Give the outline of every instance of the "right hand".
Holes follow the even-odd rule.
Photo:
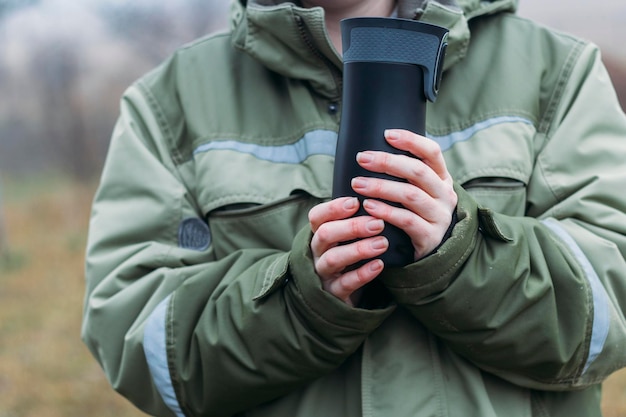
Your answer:
[[[318,205],[312,208],[309,213],[309,220],[311,228],[314,234],[311,243],[311,248],[314,260],[314,267],[321,280],[324,289],[349,305],[354,306],[358,303],[360,291],[365,285],[373,280],[382,272],[384,265],[382,260],[374,258],[384,253],[388,248],[388,242],[386,238],[378,235],[384,230],[384,221],[370,216],[362,216],[352,217],[357,211],[359,207],[359,199],[352,197],[342,197]],[[369,259],[373,259],[355,269],[346,269],[356,263]]]

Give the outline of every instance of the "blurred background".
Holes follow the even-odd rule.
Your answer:
[[[0,0],[0,417],[144,416],[110,389],[100,369],[79,339],[83,291],[83,258],[90,204],[107,149],[109,137],[117,116],[120,96],[130,83],[163,60],[181,45],[207,33],[227,27],[228,0],[179,0],[173,1],[123,0]],[[599,45],[622,104],[626,109],[626,50],[621,42],[626,38],[626,3],[621,0],[599,0],[592,2],[577,0],[521,0],[519,14],[590,40]],[[626,373],[620,371],[607,382],[603,399],[605,417],[626,416]]]

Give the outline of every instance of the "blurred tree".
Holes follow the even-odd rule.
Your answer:
[[[225,23],[224,1],[190,0],[178,3],[145,1],[140,1],[119,3],[111,2],[104,2],[99,5],[99,10],[114,35],[122,38],[148,59],[158,62],[164,58],[183,42],[188,42],[211,31]],[[175,20],[172,16],[179,16]]]
[[[56,43],[48,44],[42,43],[34,51],[32,80],[36,82],[39,93],[45,130],[44,134],[49,144],[53,144],[54,152],[50,156],[58,158],[57,164],[65,167],[69,174],[78,179],[89,179],[94,162],[85,125],[85,116],[83,112],[83,101],[78,81],[80,77],[79,49],[70,43]]]
[[[119,110],[119,99],[124,89],[138,77],[158,64],[182,44],[225,24],[228,2],[224,0],[188,0],[173,2],[95,0],[83,3],[70,0],[0,0],[0,111],[0,169],[13,173],[65,172],[79,179],[91,179],[100,173],[112,129]]]

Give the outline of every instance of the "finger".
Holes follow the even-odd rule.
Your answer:
[[[384,228],[384,221],[368,216],[359,216],[352,218],[328,222],[321,225],[314,234],[311,241],[311,247],[314,257],[318,256],[340,243],[373,236],[380,234]]]
[[[427,165],[431,167],[440,178],[444,179],[449,177],[449,175],[441,148],[437,142],[407,130],[395,129],[389,129],[384,132],[385,138],[390,145],[398,149],[406,151],[414,155],[418,158],[424,161]]]
[[[381,219],[403,230],[410,236],[428,237],[431,227],[431,222],[416,214],[410,211],[400,207],[396,207],[377,200],[368,199],[364,201],[364,208],[369,214],[377,216]]]
[[[355,214],[359,207],[358,199],[354,197],[342,197],[327,202],[321,203],[315,206],[309,211],[308,216],[312,231],[315,233],[322,224],[330,221],[347,218]]]
[[[374,237],[363,239],[350,243],[333,247],[322,254],[315,264],[316,271],[323,281],[327,281],[336,277],[344,273],[345,269],[361,261],[370,259],[379,256],[387,250],[389,244],[387,239],[381,235]]]
[[[328,282],[325,288],[326,290],[338,298],[351,305],[352,305],[350,298],[351,295],[372,281],[382,272],[384,265],[382,261],[377,259],[378,260],[373,260],[358,268],[345,273],[336,279]]]
[[[408,183],[398,181],[386,180],[375,178],[357,177],[352,180],[352,188],[358,193],[366,197],[397,203],[412,212],[430,221],[435,221],[440,217],[442,212],[449,211],[447,207],[452,207],[456,205],[456,200],[443,191],[436,191],[435,194],[440,194],[446,198],[436,198],[423,189]],[[446,185],[439,181],[440,188]]]
[[[403,230],[410,237],[415,250],[415,258],[418,259],[433,251],[440,243],[449,227],[452,217],[451,211],[442,209],[437,217],[435,221],[429,221],[405,209],[392,206],[383,202],[368,199],[364,201],[363,206],[366,211],[373,216],[378,217],[391,224]]]
[[[434,197],[440,197],[446,194],[442,187],[443,183],[450,187],[452,183],[451,178],[447,181],[443,181],[432,168],[427,165],[421,160],[403,155],[392,154],[384,152],[365,151],[357,154],[357,161],[363,168],[373,172],[384,173],[399,178],[404,179],[410,183],[423,189]]]

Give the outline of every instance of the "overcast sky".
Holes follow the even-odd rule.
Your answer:
[[[622,43],[626,38],[626,0],[619,0],[519,0],[519,15],[532,18],[555,28],[569,32],[597,43],[604,50],[626,62],[626,49]]]

